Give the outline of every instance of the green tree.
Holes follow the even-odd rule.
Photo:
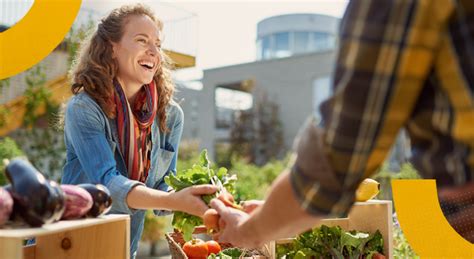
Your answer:
[[[4,173],[5,169],[4,160],[7,159],[11,159],[15,157],[22,156],[24,155],[22,151],[13,139],[6,137],[7,138],[0,139],[0,186],[2,186],[6,184],[7,183],[5,174]]]

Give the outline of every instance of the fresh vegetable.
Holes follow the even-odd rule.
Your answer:
[[[78,186],[84,189],[91,195],[93,202],[92,208],[87,212],[86,216],[93,217],[97,217],[105,214],[111,209],[112,201],[109,190],[104,185],[98,184],[79,184]]]
[[[65,210],[65,200],[66,198],[64,193],[60,187],[56,182],[49,180],[48,180],[50,186],[51,186],[52,190],[50,196],[51,199],[58,200],[58,202],[56,203],[51,204],[51,206],[54,206],[53,221],[59,221],[61,218]]]
[[[301,234],[291,244],[277,245],[277,258],[285,257],[289,259],[310,258],[365,258],[369,259],[374,258],[374,256],[383,252],[383,239],[379,231],[371,234],[355,231],[351,231],[347,232],[343,230],[338,226],[330,227],[324,225]]]
[[[21,159],[13,159],[7,166],[5,171],[11,185],[8,189],[14,201],[13,214],[17,215],[31,226],[38,227],[44,224],[53,222],[59,218],[64,206],[64,194],[57,184],[51,181],[47,181],[42,174],[35,169],[29,162]]]
[[[220,217],[218,213],[215,209],[209,209],[204,213],[203,218],[203,222],[207,229],[210,234],[215,233],[219,231],[219,225],[218,225]]]
[[[356,201],[363,202],[369,200],[373,198],[379,193],[380,189],[380,183],[370,178],[366,178],[361,182],[356,191]]]
[[[372,259],[385,259],[386,257],[382,254],[378,253],[374,253],[376,254],[373,254]]]
[[[207,244],[203,240],[197,239],[193,239],[191,240],[186,242],[183,246],[183,250],[188,257],[191,258],[200,259],[207,258],[209,250]]]
[[[234,196],[233,198],[232,194],[231,194],[224,190],[225,191],[220,192],[220,193],[217,198],[223,202],[225,206],[230,207],[232,207],[236,209],[243,210],[242,206],[239,205],[235,203]]]
[[[242,249],[238,248],[229,248],[224,250],[223,250],[221,254],[235,258],[235,257],[239,258],[244,255],[245,255],[245,253]]]
[[[211,241],[207,241],[206,244],[208,248],[208,255],[213,254],[217,254],[221,251],[221,247],[218,242],[217,242],[213,240],[209,240]]]
[[[210,168],[210,163],[207,154],[207,150],[203,150],[200,155],[199,163],[193,165],[191,168],[179,171],[177,175],[171,174],[165,177],[165,182],[176,191],[179,191],[185,188],[195,185],[210,184],[214,184],[232,194],[234,191],[234,187],[236,180],[236,176],[228,176],[226,168],[220,168],[216,171]],[[199,217],[182,212],[177,211],[174,214],[172,223],[175,228],[183,233],[183,236],[186,241],[191,240],[194,227],[198,226],[203,224],[203,220]],[[212,195],[205,195],[201,197],[206,204],[209,204],[210,200],[217,197],[217,193]]]
[[[91,194],[83,188],[73,185],[64,185],[66,184],[60,186],[65,194],[65,211],[62,216],[62,219],[75,219],[83,217],[92,207],[93,201]]]
[[[13,207],[13,200],[9,192],[4,189],[5,188],[0,188],[0,226],[4,224],[9,218],[11,214]]]

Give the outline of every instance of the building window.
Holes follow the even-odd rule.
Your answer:
[[[251,109],[253,105],[253,98],[252,94],[243,91],[230,89],[222,87],[217,87],[215,91],[216,117],[216,128],[223,129],[229,129],[234,122],[237,110],[238,111]]]
[[[331,82],[332,80],[330,76],[323,76],[325,77],[320,77],[315,79],[313,82],[313,113],[318,120],[322,118],[319,107],[323,101],[324,101],[329,98],[329,97],[332,93]]]
[[[294,44],[293,49],[294,53],[304,53],[309,51],[310,49],[309,50],[310,44],[309,46],[310,40],[310,33],[308,32],[294,32]]]
[[[272,57],[271,40],[270,36],[267,36],[262,39],[262,58],[264,59],[268,59]]]
[[[335,38],[334,36],[327,33],[316,32],[312,32],[312,42],[311,46],[312,50],[318,51],[322,51],[332,49],[335,47]]]
[[[282,57],[286,57],[291,55],[289,40],[289,34],[288,32],[285,32],[281,33],[277,33],[274,35],[275,39],[275,57],[279,58]]]

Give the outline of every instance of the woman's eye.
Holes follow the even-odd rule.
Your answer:
[[[137,41],[142,43],[146,43],[146,40],[144,39],[138,39]]]

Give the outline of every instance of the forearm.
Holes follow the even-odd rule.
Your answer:
[[[263,206],[254,211],[249,219],[242,224],[242,233],[246,239],[252,240],[255,246],[259,246],[269,241],[284,238],[291,237],[307,230],[319,223],[321,217],[316,217],[307,213],[302,209],[295,196],[291,188],[290,178],[288,172],[284,172],[274,183],[271,189],[272,190]]]
[[[126,201],[129,207],[135,209],[154,209],[173,210],[170,193],[164,191],[156,190],[142,185],[138,185],[131,189],[127,196]]]

